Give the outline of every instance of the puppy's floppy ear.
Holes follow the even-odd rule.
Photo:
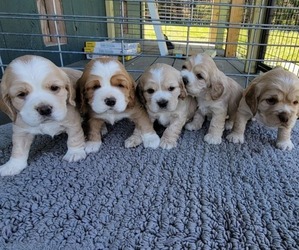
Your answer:
[[[135,86],[136,84],[134,80],[131,75],[128,74],[129,79],[128,79],[130,82],[129,97],[128,108],[134,107],[135,105]]]
[[[136,96],[141,104],[144,106],[146,105],[146,101],[143,94],[143,89],[142,85],[141,87],[142,83],[139,79],[136,89]]]
[[[72,106],[76,106],[76,101],[75,103],[76,95],[76,84],[77,80],[81,77],[83,72],[81,71],[69,68],[62,68],[62,71],[66,74],[68,78],[68,82],[66,86],[66,88],[68,92],[68,103],[72,105]]]
[[[79,78],[76,84],[76,101],[77,107],[78,107],[81,114],[85,115],[88,111],[87,104],[86,105],[85,90],[85,81],[82,77],[80,78]]]
[[[10,95],[9,95],[8,91],[9,85],[7,82],[6,76],[5,73],[4,73],[1,84],[0,85],[0,108],[4,113],[8,115],[10,119],[14,122],[16,119],[17,115],[17,111],[12,104]]]
[[[13,122],[15,121],[17,116],[17,112],[15,108],[13,106],[11,102],[11,98],[10,98],[9,94],[5,94],[3,97],[0,89],[0,97],[1,95],[0,102],[0,110],[4,112],[5,114],[9,116],[9,117]]]
[[[180,89],[180,93],[179,98],[183,99],[187,96],[187,92],[185,88],[185,85],[184,85],[182,77],[180,75],[179,85]]]
[[[253,81],[255,82],[252,82],[245,92],[244,96],[245,98],[245,100],[250,109],[254,116],[256,114],[258,105],[258,95],[257,86],[256,86],[258,82],[257,81]]]
[[[216,74],[216,72],[212,74],[209,83],[208,88],[210,88],[210,95],[212,100],[216,100],[220,98],[224,91],[224,87],[222,83],[223,79],[224,81],[226,77],[221,71],[222,74],[218,75],[220,73],[219,70]],[[220,76],[223,75],[222,77]]]

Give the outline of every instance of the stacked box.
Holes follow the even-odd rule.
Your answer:
[[[84,52],[86,52],[86,58],[89,59],[97,58],[103,56],[108,56],[112,55],[117,56],[123,55],[125,56],[125,60],[129,60],[133,58],[138,54],[141,52],[140,44],[138,43],[125,43],[117,42],[110,40],[108,41],[102,41],[98,42],[94,41],[89,41],[85,42]]]

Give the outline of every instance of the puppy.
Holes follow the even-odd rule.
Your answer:
[[[160,146],[165,149],[169,149],[176,147],[178,138],[185,123],[193,117],[197,108],[197,100],[190,96],[187,96],[180,74],[180,72],[171,66],[161,63],[156,63],[149,67],[142,75],[139,81],[137,88],[138,95],[146,108],[152,123],[156,120],[162,125],[166,127],[166,128],[161,138]]]
[[[12,154],[8,162],[0,167],[0,175],[2,176],[19,174],[27,165],[27,161],[30,148],[35,135],[40,134],[47,134],[52,136],[64,132],[68,133],[68,150],[63,159],[70,162],[80,160],[85,158],[86,154],[84,150],[84,134],[81,125],[81,120],[79,112],[75,109],[75,84],[77,79],[81,76],[82,72],[76,70],[64,68],[59,68],[46,58],[30,55],[26,55],[15,59],[9,64],[4,73],[1,85],[1,95],[2,109],[13,120],[13,132],[12,139],[13,143]]]
[[[278,129],[277,141],[276,145],[279,149],[286,150],[292,150],[294,146],[291,140],[291,132],[299,115],[299,107],[298,103],[299,99],[299,80],[296,75],[287,71],[280,67],[278,67],[263,74],[254,79],[245,91],[240,103],[232,133],[227,136],[227,138],[230,142],[239,143],[244,143],[244,133],[247,121],[254,116],[265,125],[271,127],[277,127]]]
[[[241,98],[243,89],[239,84],[219,70],[213,60],[209,55],[202,53],[189,57],[182,66],[181,74],[188,94],[197,98],[198,105],[198,109],[192,122],[186,125],[186,129],[191,130],[196,130],[201,128],[206,116],[212,119],[211,120],[208,132],[203,139],[210,144],[220,144],[222,140],[223,129],[232,129],[238,105]]]
[[[87,153],[96,152],[99,150],[102,142],[101,138],[101,134],[106,132],[105,122],[112,124],[122,119],[127,118],[133,121],[135,125],[135,129],[132,136],[125,140],[125,147],[133,147],[137,146],[143,142],[145,147],[158,148],[160,140],[159,137],[154,130],[145,110],[135,96],[135,82],[125,69],[123,65],[118,61],[112,58],[106,57],[91,60],[86,66],[82,76],[77,83],[77,88],[79,100],[78,100],[81,112],[87,122],[87,141],[85,149]]]

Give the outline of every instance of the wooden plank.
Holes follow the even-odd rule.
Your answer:
[[[235,28],[239,26],[242,20],[243,14],[243,6],[233,6],[236,5],[244,5],[245,0],[232,0],[232,6],[230,11],[229,26],[227,34],[227,44],[225,50],[225,57],[236,57],[237,47],[237,43],[238,41],[240,28]]]
[[[115,37],[115,33],[114,16],[114,10],[113,1],[109,0],[106,0],[105,3],[106,12],[107,22],[107,28],[108,36],[110,39],[114,39]]]

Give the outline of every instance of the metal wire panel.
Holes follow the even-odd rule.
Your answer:
[[[132,42],[141,44],[141,50],[128,57],[128,53],[123,50],[117,54],[125,64],[130,64],[127,59],[135,56],[139,58],[146,57],[173,59],[172,64],[177,60],[183,59],[192,54],[205,51],[215,51],[216,55],[215,60],[221,65],[227,64],[220,69],[228,75],[234,77],[242,77],[245,84],[260,71],[279,64],[299,76],[299,29],[299,1],[285,0],[272,1],[258,0],[166,0],[147,1],[127,0],[108,0],[104,1],[90,0],[82,5],[82,1],[50,0],[47,4],[52,3],[51,11],[47,8],[48,13],[41,13],[38,4],[43,4],[43,1],[24,1],[19,9],[20,1],[14,0],[4,0],[5,4],[1,4],[0,11],[0,65],[3,71],[8,63],[16,57],[25,54],[35,54],[44,56],[52,60],[58,65],[75,65],[79,61],[86,60],[86,54],[101,55],[115,55],[110,53],[96,52],[92,53],[84,51],[85,41],[95,41],[114,40],[122,45]],[[51,33],[45,33],[46,28],[42,28],[41,22],[54,23]],[[50,41],[57,41],[50,45],[45,43],[45,37],[55,38]],[[131,65],[127,69],[132,72],[143,71]],[[63,22],[65,29],[62,34],[57,24]],[[161,43],[167,46],[166,53],[161,53]],[[56,7],[58,4],[61,8],[61,14]],[[155,9],[157,15],[152,14]]]

